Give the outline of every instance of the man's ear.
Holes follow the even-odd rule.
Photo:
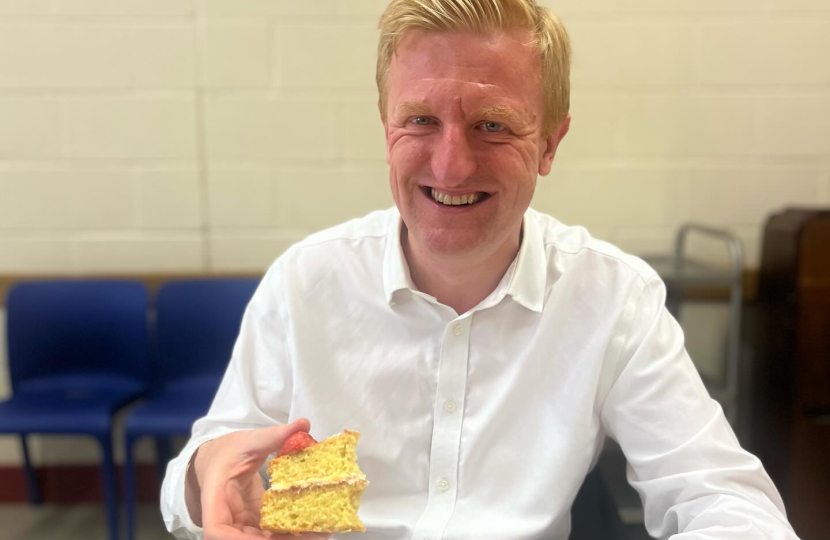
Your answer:
[[[571,117],[569,114],[559,125],[554,128],[546,140],[545,145],[540,157],[538,174],[544,176],[550,172],[556,152],[561,141],[569,131]]]

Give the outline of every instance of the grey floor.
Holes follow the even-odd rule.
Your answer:
[[[103,540],[107,538],[104,512],[102,507],[97,505],[43,505],[39,507],[20,504],[0,504],[0,540]],[[137,530],[136,540],[171,540],[174,538],[166,532],[157,505],[140,505],[137,516]],[[124,525],[122,516],[121,525],[123,530]],[[124,533],[121,538],[127,538]]]

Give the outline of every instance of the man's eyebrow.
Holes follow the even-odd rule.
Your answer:
[[[395,107],[394,115],[396,118],[412,116],[428,115],[430,111],[428,107],[424,104],[419,102],[402,102]]]
[[[476,117],[489,120],[501,120],[503,121],[524,124],[530,123],[520,112],[513,108],[506,106],[494,106],[490,107],[486,107],[478,111]]]
[[[497,106],[492,106],[483,108],[477,111],[474,117],[487,120],[502,121],[508,123],[525,125],[531,123],[526,117],[514,108],[502,105]],[[397,105],[393,113],[395,118],[405,118],[411,116],[428,116],[431,112],[430,108],[425,104],[421,102],[403,102]]]

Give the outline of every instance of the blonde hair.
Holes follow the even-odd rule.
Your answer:
[[[569,109],[569,76],[571,51],[568,35],[560,19],[551,10],[537,5],[535,0],[393,0],[382,15],[379,24],[380,35],[376,74],[381,114],[385,117],[387,100],[386,81],[392,58],[406,32],[415,29],[440,32],[465,31],[481,34],[508,29],[526,29],[533,33],[535,46],[540,53],[541,67],[540,79],[545,110],[545,137],[567,116]]]

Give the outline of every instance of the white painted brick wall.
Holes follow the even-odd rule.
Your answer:
[[[10,195],[0,197],[0,228],[16,230],[63,229],[118,229],[132,226],[135,220],[131,182],[128,171],[59,170],[55,171],[0,171],[0,190]]]
[[[701,30],[700,68],[698,82],[704,84],[770,85],[830,84],[830,62],[817,62],[816,56],[830,49],[830,21],[782,21],[776,20],[767,22],[733,22],[704,24]]]
[[[193,14],[196,0],[52,0],[55,7],[55,11],[60,14],[87,15],[95,16],[106,15],[145,16],[187,16]]]
[[[279,185],[280,223],[283,227],[313,230],[322,227],[331,226],[357,216],[366,214],[375,209],[391,207],[393,203],[386,175],[386,169],[381,167],[339,168],[304,168],[283,169],[279,176]],[[319,204],[319,199],[328,199],[330,204]]]
[[[210,221],[216,228],[277,228],[279,224],[278,174],[276,170],[265,168],[249,169],[215,166],[211,170],[210,180],[208,187],[210,211],[209,216]]]
[[[670,95],[639,95],[626,98],[622,106],[621,132],[618,136],[617,143],[620,154],[634,158],[655,157],[677,158],[688,157],[703,159],[714,157],[741,157],[755,154],[760,134],[755,127],[758,115],[755,96],[709,94],[692,96]]]
[[[0,0],[0,246],[0,273],[186,269],[201,271],[261,270],[291,242],[312,231],[392,203],[386,183],[384,145],[373,84],[376,21],[387,0]],[[830,204],[830,66],[823,53],[830,49],[830,4],[825,0],[553,0],[541,2],[557,9],[570,29],[574,46],[572,125],[550,177],[541,180],[535,206],[639,252],[663,250],[679,223],[694,218],[733,228],[749,242],[757,242],[765,215],[788,204]],[[142,255],[124,257],[125,245]]]
[[[628,227],[653,228],[674,231],[689,214],[687,210],[688,172],[682,169],[663,168],[595,167],[565,167],[558,173],[539,180],[535,207],[558,217],[564,222],[584,224],[589,230],[600,227],[607,230]],[[612,205],[601,201],[615,201]]]
[[[60,103],[61,157],[68,160],[77,159],[101,160],[106,159],[170,159],[195,160],[197,156],[197,122],[193,97],[134,97],[125,95],[117,97],[101,96],[67,97]]]
[[[359,26],[330,24],[325,26],[305,26],[283,27],[276,32],[277,42],[276,50],[280,53],[275,63],[279,84],[287,89],[314,88],[338,90],[347,89],[361,89],[370,94],[376,87],[374,80],[377,39],[377,30],[371,25]],[[301,54],[292,54],[298,49],[302,50]]]
[[[388,0],[0,0],[0,273],[78,274],[133,272],[261,271],[289,246],[314,230],[393,204],[387,185],[384,143],[373,84],[377,19]],[[559,12],[571,32],[574,45],[572,124],[550,176],[539,180],[535,206],[636,253],[668,253],[676,227],[689,219],[729,227],[743,240],[750,267],[758,261],[761,227],[767,214],[789,205],[830,204],[830,0],[543,0]],[[2,440],[0,460],[17,461],[16,444]],[[47,460],[74,453],[65,445],[39,456]],[[86,447],[75,452],[94,461],[95,452]]]
[[[267,89],[270,83],[270,73],[269,64],[271,60],[270,26],[265,22],[251,23],[210,23],[204,24],[201,29],[204,46],[205,83],[208,88]]]
[[[306,236],[308,231],[298,231],[260,228],[256,229],[236,228],[222,229],[211,235],[210,266],[218,272],[231,272],[238,271],[240,267],[245,268],[266,268],[272,264],[274,253],[281,253]]]
[[[785,94],[781,91],[759,99],[758,126],[758,149],[764,156],[799,156],[805,161],[810,155],[827,165],[830,146],[830,94],[826,90],[822,92],[792,92]],[[830,201],[824,200],[825,205]]]
[[[342,154],[342,137],[337,115],[337,105],[333,100],[283,99],[264,97],[210,97],[206,103],[206,122],[205,127],[209,161],[220,160],[257,160],[264,161],[287,160],[311,160],[339,158]]]
[[[7,96],[0,93],[0,167],[4,167],[7,163],[21,160],[44,159],[53,159],[59,157],[61,152],[61,110],[59,100],[51,97],[25,96]],[[3,192],[2,197],[14,197],[13,193]]]
[[[102,273],[156,272],[183,273],[198,272],[204,265],[203,257],[204,239],[200,232],[160,231],[145,232],[115,231],[89,233],[78,236],[74,242],[76,251],[78,269],[80,273]]]
[[[14,0],[0,0],[0,15],[44,15],[53,13],[55,0],[32,0],[28,1]]]
[[[649,22],[575,22],[567,27],[572,40],[573,54],[572,82],[577,88],[582,87],[607,85],[640,87],[648,85],[689,85],[694,82],[695,72],[694,67],[694,25],[689,21],[656,21]]]
[[[203,223],[199,177],[198,169],[193,168],[188,169],[140,169],[133,173],[135,207],[136,211],[136,224],[147,229],[200,229]]]

